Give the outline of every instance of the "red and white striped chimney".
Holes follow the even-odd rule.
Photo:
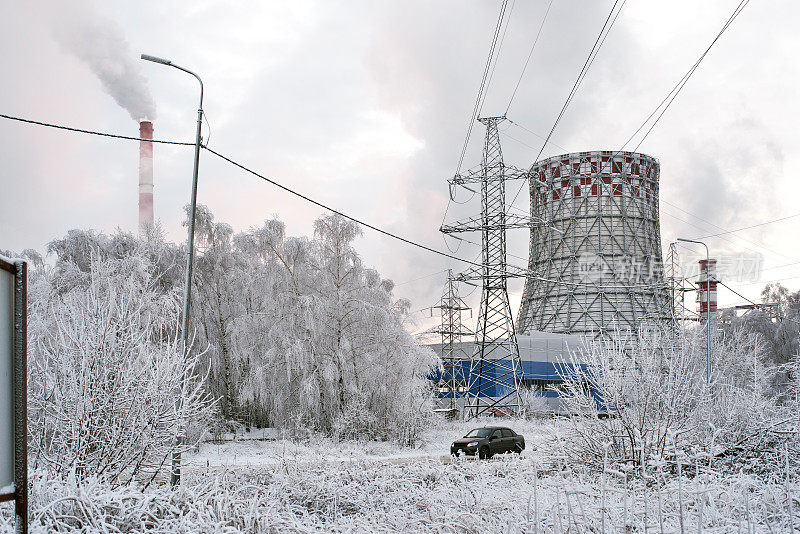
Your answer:
[[[699,260],[700,270],[700,275],[698,283],[698,293],[697,297],[700,304],[700,317],[703,321],[707,320],[709,312],[713,313],[717,311],[717,290],[716,263],[716,259],[709,259],[707,264],[706,260]]]
[[[152,225],[154,221],[153,206],[153,144],[151,140],[153,139],[153,125],[151,121],[142,121],[140,124],[140,149],[139,172],[139,228],[141,229],[148,225]]]

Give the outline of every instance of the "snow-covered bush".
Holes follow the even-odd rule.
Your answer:
[[[695,430],[694,416],[697,410],[697,388],[703,388],[697,345],[689,335],[676,335],[666,329],[642,328],[637,335],[618,331],[610,337],[586,342],[582,350],[572,355],[570,363],[561,369],[564,382],[560,389],[566,407],[572,414],[574,437],[568,450],[574,460],[592,463],[601,462],[607,453],[613,461],[639,463],[653,454],[663,456],[671,436],[682,438]],[[612,417],[600,418],[604,412],[611,412]]]
[[[31,466],[46,466],[63,475],[72,474],[77,477],[98,476],[115,483],[135,479],[146,481],[168,466],[178,436],[184,435],[189,424],[209,417],[211,406],[202,381],[195,373],[197,357],[192,356],[184,362],[178,341],[163,334],[175,330],[179,301],[174,292],[160,293],[154,289],[151,266],[139,255],[130,255],[122,259],[96,259],[88,263],[81,282],[70,288],[48,286],[46,276],[38,280],[30,303],[29,326],[29,421]],[[187,442],[180,447],[186,449],[194,444]]]
[[[703,460],[707,464],[752,465],[747,459],[784,447],[796,447],[799,417],[796,410],[768,395],[772,369],[763,363],[762,342],[757,335],[745,333],[740,328],[714,337],[712,344],[711,376],[706,378],[705,331],[697,329],[687,330],[647,325],[634,334],[617,333],[607,338],[591,341],[561,370],[564,381],[561,391],[568,410],[572,412],[573,434],[566,451],[574,460],[597,465],[605,460],[645,466],[651,459],[673,456],[680,450]]]
[[[552,414],[552,407],[541,391],[529,388],[523,388],[520,392],[520,396],[523,416],[529,419],[538,419],[548,417]]]

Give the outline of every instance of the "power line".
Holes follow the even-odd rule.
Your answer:
[[[758,306],[758,304],[757,304],[740,293],[739,293],[724,283],[720,281],[717,281],[718,284],[721,285],[739,297],[745,300],[751,304],[754,305]]]
[[[792,262],[794,263],[784,264],[782,265],[769,267],[761,269],[761,272],[769,270],[771,270],[783,268],[795,265],[800,264],[800,262]]]
[[[457,166],[456,174],[460,173],[475,120],[480,112],[483,102],[483,95],[486,87],[487,79],[500,29],[502,25],[508,0],[504,0],[501,6],[501,9],[495,29],[486,64],[473,110],[468,126],[467,132]],[[451,202],[460,203],[455,200],[452,191],[450,187],[448,194],[448,201],[445,208],[440,226],[444,225]],[[445,245],[452,253],[452,251],[445,240]],[[504,32],[503,38],[506,36]]]
[[[721,285],[725,287],[739,297],[744,299],[752,305],[758,307],[763,307],[763,304],[758,304],[749,299],[731,288],[722,282],[717,282]],[[784,316],[781,320],[787,320],[796,324],[800,324],[800,322],[793,318]]]
[[[442,273],[447,272],[448,269],[444,269],[436,272],[427,274],[416,278],[399,283],[395,283],[395,287],[397,287],[428,278],[434,276],[438,275]]]
[[[438,255],[479,267],[483,267],[482,264],[470,261],[435,249],[382,229],[339,211],[313,199],[261,174],[230,158],[204,145],[204,149],[222,159],[246,172],[255,176],[283,190],[308,202],[347,219],[372,230],[405,243]]]
[[[557,279],[545,278],[541,276],[537,276],[529,273],[526,278],[532,278],[541,281],[562,285],[576,287],[582,287],[586,286],[594,288],[597,284],[574,282],[567,282],[560,278]],[[607,289],[615,289],[621,287],[637,289],[638,288],[652,288],[655,284],[634,284],[632,285],[619,286],[607,285],[603,286]],[[465,238],[452,235],[451,237],[475,246],[481,246],[480,244]],[[528,262],[529,259],[509,252],[505,252],[508,256],[522,260],[524,262]]]
[[[468,144],[474,124],[476,120],[482,104],[482,98],[491,66],[494,52],[505,15],[505,11],[509,0],[503,0],[500,12],[495,29],[486,64],[480,85],[474,108],[469,122],[468,129],[457,167],[456,175],[460,172],[466,152]]]
[[[520,85],[539,39],[541,32],[551,8],[553,0],[550,1],[536,35],[521,72],[508,103],[506,110],[504,114],[507,115]]]
[[[607,36],[606,27],[610,31],[616,19],[616,16],[609,27],[609,22],[616,9],[619,0],[615,1],[591,49],[589,54],[574,83],[558,115],[541,148],[534,159],[534,166],[543,152],[554,132],[564,115],[567,108],[573,99],[581,82],[586,75],[591,65],[599,52],[600,48],[605,40],[603,36],[605,32]],[[514,204],[525,185],[526,181],[522,180],[519,188],[513,198],[510,204]],[[623,6],[627,0],[623,0]]]
[[[615,23],[625,5],[628,0],[623,0],[623,1],[616,13],[608,29],[602,39],[598,48],[587,69],[590,68],[594,60],[597,56],[605,41],[610,33],[611,29]],[[578,86],[578,90],[582,83],[586,78],[585,74],[584,77],[579,81]]]
[[[0,114],[0,118],[3,118],[24,123],[48,127],[63,130],[93,135],[126,140],[147,141],[155,143],[175,145],[186,146],[194,146],[195,142],[183,142],[163,140],[149,139],[122,135],[105,132],[75,128],[51,123],[47,123],[4,114]]]
[[[800,216],[800,213],[795,214],[772,220],[767,221],[749,226],[732,230],[729,230],[713,234],[702,236],[696,239],[702,239],[711,237],[715,237],[723,235],[742,231],[779,222]]]
[[[673,88],[656,107],[645,120],[622,146],[622,148],[613,155],[612,158],[620,152],[622,152],[627,145],[648,123],[652,117],[657,114],[662,107],[667,101],[666,105],[634,149],[636,151],[655,126],[682,89],[707,54],[721,36],[738,16],[750,0],[741,0],[731,15],[711,43],[699,58]],[[702,218],[684,210],[681,208],[661,199],[661,202],[673,206],[690,215],[703,220]],[[551,135],[549,134],[545,143],[537,156],[535,161],[538,159],[545,147]],[[513,204],[524,186],[524,181],[511,203]],[[572,93],[565,103],[565,107],[562,110],[562,115],[564,109],[571,99]],[[579,75],[578,80],[576,80],[576,86],[578,85],[581,79],[582,75]],[[555,129],[561,114],[552,128]],[[616,3],[612,8],[612,14]],[[590,58],[592,57],[592,53],[590,51]]]
[[[650,133],[694,72],[710,50],[746,6],[750,0],[741,0],[711,43],[694,64],[657,106],[623,145],[621,149],[614,154],[612,158],[622,151],[625,147],[662,107],[666,101],[666,105],[634,149],[635,152]],[[725,229],[674,204],[662,199],[660,202],[671,206],[716,228],[723,230]],[[750,243],[765,250],[789,259],[793,258],[752,241],[738,237],[742,241]],[[706,237],[714,237],[743,230],[726,231]],[[669,215],[702,230],[703,229],[698,226],[666,212]],[[524,185],[524,181],[511,203],[513,205]],[[547,142],[542,146],[542,152]],[[721,238],[729,242],[729,239]]]
[[[800,278],[800,275],[797,276],[787,277],[786,278],[769,280],[765,281],[761,281],[742,283],[738,285],[744,286],[759,285],[764,285],[772,283],[779,283],[788,280],[794,280]]]
[[[493,65],[488,79],[479,110],[478,116],[480,116],[489,88],[490,88],[494,73],[496,69],[502,47],[505,40],[506,34],[510,25],[511,17],[517,0],[512,0],[511,6],[499,44],[497,48],[497,53],[495,56]]]
[[[723,26],[711,43],[698,59],[648,117],[645,121],[623,145],[623,149],[658,111],[665,102],[667,102],[663,109],[634,149],[635,152],[638,149],[681,91],[707,54],[722,35],[751,0],[741,0],[734,11]]]
[[[546,138],[537,133],[518,123],[507,117],[507,120],[512,124],[536,136],[543,140]],[[504,130],[503,135],[508,137],[529,148],[536,151],[535,147],[534,147],[520,140],[513,137]],[[562,150],[567,151],[567,149],[560,145],[552,141],[550,141],[547,143]]]
[[[291,189],[229,158],[205,145],[201,145],[204,149],[233,165],[269,183],[304,200],[377,232],[438,255],[479,267],[484,267],[480,263],[463,259],[415,242],[379,228],[328,206],[309,197]],[[143,141],[151,141],[150,139],[146,139],[89,130],[75,128],[0,114],[0,117],[21,122],[75,132],[127,140]],[[152,140],[157,143],[187,146],[193,146],[195,143],[160,140]],[[542,279],[556,283],[579,286],[584,284],[569,283],[558,280]],[[404,283],[408,283],[440,273],[445,271],[439,271]],[[469,240],[455,236],[451,236],[457,239],[477,246],[477,244]],[[508,254],[522,260],[527,260],[519,255]]]
[[[392,233],[360,220],[332,208],[266,177],[210,148],[204,145],[204,149],[239,168],[264,180],[273,185],[320,207],[377,232],[438,255],[482,268],[482,264],[463,259],[415,242]],[[195,143],[160,140],[153,140],[104,132],[76,128],[17,117],[4,114],[0,114],[2,118],[41,126],[87,134],[120,139],[140,141],[150,141],[157,143],[187,146],[194,146]]]
[[[691,213],[677,205],[662,199],[659,202],[670,206],[705,223],[710,226],[724,231],[724,228],[698,215]],[[771,249],[763,245],[739,236],[733,237],[743,242],[749,243],[768,252],[772,253],[790,260],[797,261],[793,258],[782,253]],[[691,222],[666,212],[663,212],[683,222],[703,231],[707,231],[707,230]],[[718,236],[722,240],[735,245],[735,243],[726,237]],[[744,246],[745,249],[757,252],[755,249]]]
[[[406,243],[441,256],[482,268],[482,264],[457,257],[410,240],[382,229],[334,209],[311,198],[287,187],[229,158],[205,145],[201,145],[204,149],[237,167],[281,189],[320,207],[372,230]],[[187,146],[194,146],[195,143],[160,140],[153,140],[104,132],[76,128],[17,117],[0,113],[0,117],[11,120],[68,131],[119,139],[139,141],[150,141],[157,143]]]
[[[599,51],[599,45],[602,37],[615,10],[619,0],[615,0],[611,10],[608,15],[585,62],[574,83],[572,88],[559,113],[549,133],[546,138],[545,142],[534,160],[537,162],[547,143],[566,112],[567,108],[573,99],[580,83],[588,71],[588,69]],[[608,27],[609,31],[612,27]]]

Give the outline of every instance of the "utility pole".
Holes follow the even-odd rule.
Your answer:
[[[191,288],[194,254],[194,241],[198,178],[199,158],[201,143],[201,132],[203,112],[203,82],[197,74],[176,64],[169,60],[154,56],[142,54],[141,59],[172,67],[192,75],[199,82],[200,88],[197,122],[192,184],[190,203],[189,225],[187,243],[187,254],[184,293],[184,299],[181,334],[182,338],[182,357],[185,365],[189,350],[189,324],[191,300]],[[180,483],[181,471],[181,449],[184,439],[180,429],[175,448],[172,459],[171,486],[176,486]],[[182,397],[180,392],[176,400],[176,411],[180,412],[182,405]]]
[[[504,116],[477,119],[486,126],[486,132],[481,165],[449,180],[451,185],[459,185],[474,192],[470,185],[480,186],[481,214],[440,228],[443,233],[479,232],[481,236],[482,266],[468,269],[455,277],[458,281],[477,280],[482,281],[482,295],[475,333],[475,347],[471,358],[468,385],[468,401],[464,409],[470,418],[484,414],[505,415],[518,412],[521,406],[519,390],[523,376],[518,344],[515,335],[515,327],[508,299],[507,280],[512,277],[526,277],[527,270],[508,267],[506,260],[506,230],[510,228],[528,228],[532,225],[531,218],[506,213],[505,181],[511,179],[525,179],[528,172],[504,164],[498,129],[498,124],[505,120]]]
[[[704,242],[696,240],[681,238],[679,236],[678,241],[700,244],[704,246],[706,251],[705,277],[704,281],[701,277],[700,283],[705,285],[705,305],[704,307],[701,299],[700,315],[702,321],[703,313],[705,307],[705,315],[707,336],[706,355],[706,385],[710,387],[711,367],[711,339],[712,335],[711,328],[711,306],[710,289],[711,283],[709,255],[709,248]]]

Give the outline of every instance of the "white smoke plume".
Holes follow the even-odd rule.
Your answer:
[[[54,37],[65,49],[87,64],[101,82],[104,90],[136,121],[156,118],[156,106],[149,89],[147,80],[141,72],[137,54],[133,53],[121,27],[112,21],[102,18],[83,2],[69,3],[69,11],[64,10],[53,18]]]

